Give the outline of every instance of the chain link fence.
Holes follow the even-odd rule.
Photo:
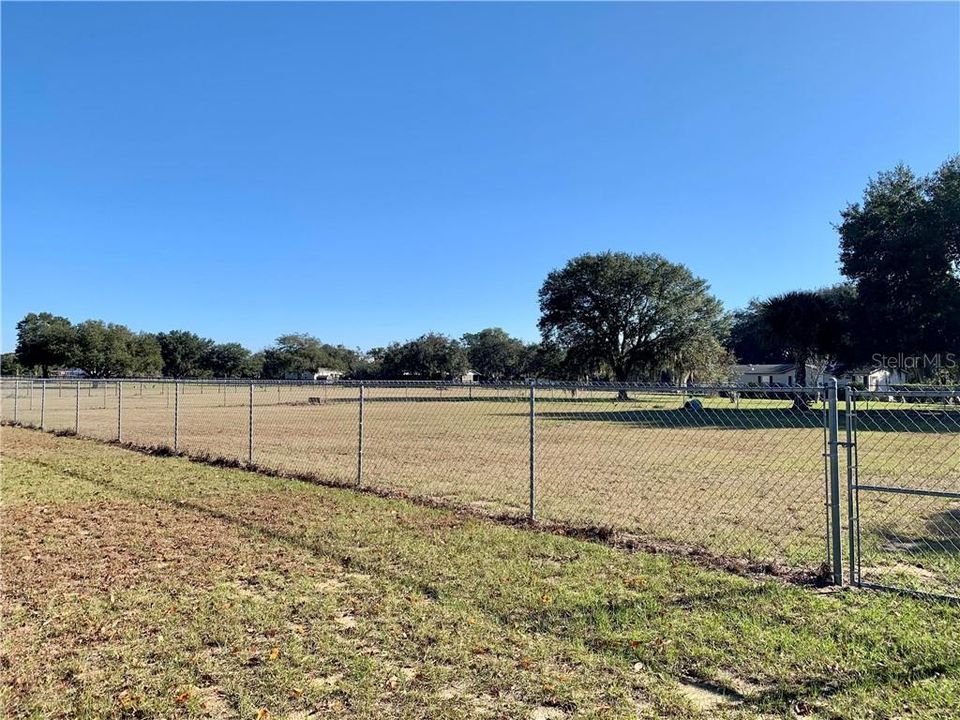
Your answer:
[[[847,577],[854,583],[902,587],[951,595],[960,594],[960,405],[956,390],[895,395],[849,389],[721,386],[682,388],[660,386],[550,383],[501,385],[420,382],[304,383],[255,381],[41,380],[5,378],[2,383],[2,420],[146,447],[166,446],[191,455],[235,461],[278,472],[311,475],[323,481],[374,488],[499,516],[526,517],[671,550],[692,552],[787,573],[829,572],[835,582]]]
[[[960,390],[922,390],[882,391],[851,390],[848,396],[847,430],[851,565],[851,581],[857,584],[960,597]]]

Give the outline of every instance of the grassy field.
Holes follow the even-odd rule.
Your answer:
[[[537,511],[540,518],[567,523],[613,527],[662,542],[701,546],[716,554],[777,563],[790,568],[815,568],[827,559],[822,412],[791,412],[789,400],[704,398],[704,411],[683,410],[684,395],[635,393],[628,402],[617,402],[615,392],[578,393],[540,389],[537,410]],[[527,511],[529,478],[528,391],[480,388],[379,388],[366,388],[363,483],[501,513],[523,514]],[[254,391],[254,462],[261,467],[296,473],[314,473],[330,481],[355,482],[357,471],[358,421],[357,389],[333,386],[257,386]],[[938,489],[960,489],[960,410],[947,407],[920,412],[904,403],[873,403],[860,411],[859,456],[862,482]],[[172,445],[174,406],[179,408],[179,448],[185,452],[248,459],[249,393],[247,386],[187,385],[177,403],[165,385],[130,382],[124,385],[123,439],[143,446]],[[928,583],[910,567],[959,584],[960,504],[931,499],[868,496],[861,500],[865,578],[880,579],[892,568]],[[106,439],[117,437],[116,384],[84,385],[80,393],[80,434]],[[76,419],[76,385],[50,385],[45,401],[45,426],[50,429],[73,430]],[[36,390],[32,400],[22,392],[18,410],[21,421],[39,423],[39,401]],[[4,417],[11,418],[10,398],[4,403]]]
[[[679,718],[696,717],[951,718],[960,704],[960,607],[888,594],[848,591],[831,593],[699,567],[676,557],[635,553],[359,493],[125,451],[121,448],[14,428],[3,428],[3,567],[2,715],[21,718],[207,717],[264,718],[358,717]]]

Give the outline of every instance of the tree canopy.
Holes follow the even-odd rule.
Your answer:
[[[960,156],[954,156],[927,178],[917,177],[908,167],[900,165],[868,182],[861,202],[848,205],[842,212],[839,226],[841,271],[855,284],[858,300],[856,321],[861,339],[859,345],[862,355],[932,355],[960,350]]]
[[[288,376],[311,375],[323,367],[348,374],[362,366],[362,359],[359,352],[340,345],[332,345],[324,343],[317,338],[307,334],[288,334],[278,337],[274,346],[263,352],[263,376],[269,378],[282,378]]]
[[[135,335],[123,325],[107,324],[99,320],[87,320],[76,326],[76,340],[70,363],[92,377],[118,377],[128,376],[132,374]]]
[[[791,362],[797,364],[797,384],[806,384],[806,365],[811,362],[823,367],[839,359],[850,356],[850,315],[855,299],[855,292],[851,285],[840,285],[813,291],[791,291],[763,300],[753,300],[746,309],[735,314],[730,336],[731,346],[737,358],[750,363],[775,362]]]
[[[192,332],[180,330],[173,330],[168,332],[158,334],[157,338],[163,363],[163,375],[170,377],[184,377],[201,376],[205,374],[205,362],[214,346],[214,341],[200,336]]]
[[[75,347],[76,334],[73,326],[67,318],[46,312],[27,314],[17,325],[18,340],[15,353],[20,364],[27,368],[39,367],[43,377],[48,377],[51,368],[66,365],[71,362]]]
[[[248,374],[251,352],[238,343],[219,343],[211,346],[204,361],[205,368],[215,377],[224,378],[231,378],[242,377]]]
[[[724,336],[727,322],[719,301],[710,294],[706,281],[696,277],[683,265],[672,263],[657,254],[607,253],[582,255],[568,262],[565,267],[549,274],[539,293],[541,314],[539,325],[545,342],[554,343],[579,359],[581,365],[595,363],[619,381],[638,379],[658,379],[663,371],[694,372],[702,359],[702,350],[709,345],[721,352],[719,340]]]
[[[487,328],[476,333],[468,333],[463,336],[463,342],[471,369],[479,373],[485,380],[513,380],[522,378],[531,358],[531,350],[523,341],[512,337],[501,328]]]
[[[384,350],[380,363],[382,377],[393,379],[421,379],[432,380],[457,379],[463,375],[468,368],[467,354],[462,345],[454,339],[438,333],[429,333],[412,340],[402,343],[393,343]]]

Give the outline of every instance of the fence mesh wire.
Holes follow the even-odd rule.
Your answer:
[[[831,560],[826,401],[822,390],[792,388],[617,386],[570,384],[506,385],[427,383],[292,383],[257,381],[49,380],[7,379],[2,384],[2,419],[107,440],[118,439],[144,447],[169,446],[190,454],[225,458],[288,473],[309,473],[323,480],[389,490],[499,515],[527,516],[533,504],[538,520],[619,531],[651,544],[701,549],[711,554],[796,569],[816,570]],[[914,397],[851,391],[848,426],[841,396],[839,440],[850,444],[839,453],[847,481],[840,515],[845,551],[851,553],[853,582],[893,585],[957,594],[960,570],[960,401],[953,392]],[[907,493],[869,489],[879,486],[922,491]]]
[[[940,390],[912,390],[900,393],[855,391],[851,394],[852,432],[851,480],[854,539],[854,580],[868,584],[960,596],[960,391]]]

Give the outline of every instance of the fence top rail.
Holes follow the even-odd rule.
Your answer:
[[[211,386],[221,385],[310,387],[385,388],[527,390],[532,387],[541,390],[549,390],[594,392],[629,391],[639,393],[674,394],[678,395],[729,392],[751,395],[824,393],[826,385],[753,385],[729,383],[681,385],[665,383],[631,382],[530,380],[522,381],[482,381],[468,382],[453,380],[389,380],[373,379],[355,380],[228,378],[127,377],[123,378],[65,377],[42,378],[19,376],[21,380],[53,384],[69,382],[75,384],[79,382],[82,386],[123,383],[198,385]],[[0,381],[7,383],[17,380],[17,376],[3,376]]]
[[[864,390],[853,388],[852,392],[856,397],[869,399],[874,398],[885,399],[890,397],[897,398],[937,398],[948,399],[960,397],[960,386],[955,387],[944,387],[919,389],[902,389],[894,388],[871,390]]]

